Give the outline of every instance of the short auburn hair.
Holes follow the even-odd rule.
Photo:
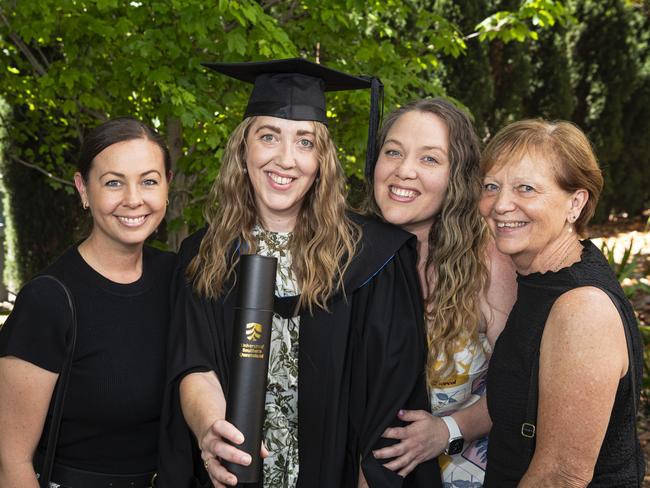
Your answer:
[[[582,130],[573,123],[565,121],[548,121],[541,119],[527,119],[512,123],[500,130],[485,147],[481,162],[481,169],[483,176],[494,167],[521,160],[526,154],[532,158],[541,159],[551,164],[558,186],[568,193],[572,193],[579,189],[584,189],[588,192],[589,198],[574,225],[577,233],[585,238],[587,225],[594,214],[603,185],[603,177],[591,144]]]

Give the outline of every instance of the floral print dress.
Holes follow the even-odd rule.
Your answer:
[[[263,469],[264,477],[264,488],[292,488],[296,486],[299,471],[298,460],[298,370],[299,316],[286,319],[274,313],[272,328],[269,365],[265,406],[264,439],[270,454],[264,461]],[[276,278],[276,295],[280,297],[299,295],[298,285],[291,270],[291,257],[287,246],[292,233],[279,233],[266,231],[258,226],[253,230],[258,239],[258,254],[278,258]]]
[[[432,413],[437,416],[445,416],[467,407],[479,400],[480,396],[484,395],[487,371],[491,349],[485,334],[479,332],[478,339],[471,339],[460,345],[454,353],[455,371],[452,377],[431,388],[431,397]],[[442,454],[438,457],[442,476],[443,488],[479,488],[483,486],[483,482],[487,459],[487,447],[488,441],[487,436],[466,444],[462,452],[453,456]]]

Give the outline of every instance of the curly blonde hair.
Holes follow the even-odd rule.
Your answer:
[[[289,243],[292,260],[292,269],[302,292],[298,307],[307,307],[311,312],[315,306],[327,310],[327,300],[336,290],[343,289],[343,276],[355,254],[361,231],[358,225],[351,221],[347,213],[345,177],[327,127],[319,122],[314,122],[314,145],[319,165],[319,175],[306,195]],[[258,217],[252,184],[245,171],[248,133],[257,117],[250,117],[241,122],[230,136],[225,149],[219,173],[211,189],[204,213],[208,228],[200,246],[199,252],[190,263],[187,273],[197,291],[203,296],[215,298],[224,292],[226,282],[234,283],[235,271],[241,250],[251,253],[257,252],[257,241],[253,233]]]
[[[428,353],[426,369],[428,386],[435,387],[455,374],[454,353],[458,345],[478,336],[478,327],[483,318],[480,308],[481,297],[485,292],[488,279],[486,260],[487,245],[489,237],[488,229],[478,211],[478,204],[482,189],[479,165],[480,159],[480,144],[474,128],[467,115],[451,103],[443,99],[436,98],[413,101],[391,112],[385,119],[378,137],[378,148],[382,147],[391,129],[397,120],[406,113],[414,111],[433,114],[440,118],[448,127],[450,172],[448,186],[441,208],[428,232],[428,252],[425,262],[425,276],[428,293],[424,299],[428,346]],[[374,197],[374,181],[367,181],[368,191],[365,210],[381,217],[381,212]]]

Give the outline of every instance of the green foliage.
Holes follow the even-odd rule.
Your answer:
[[[569,11],[563,3],[551,0],[524,0],[516,11],[499,11],[491,15],[477,25],[476,29],[480,40],[493,40],[498,38],[507,43],[513,41],[525,42],[527,39],[538,40],[538,31],[531,29],[531,26],[550,27],[554,26],[557,22],[564,23],[571,19]]]
[[[581,21],[568,34],[572,78],[577,104],[572,119],[584,129],[590,137],[605,173],[606,183],[598,216],[603,219],[614,205],[615,191],[620,189],[617,184],[626,171],[619,163],[626,150],[624,129],[626,116],[625,108],[638,81],[638,54],[637,35],[642,33],[634,28],[631,9],[626,9],[622,0],[581,0],[575,2],[574,15]]]
[[[387,0],[379,3],[356,0],[235,1],[161,0],[123,2],[115,0],[4,0],[0,5],[0,94],[21,115],[3,123],[8,130],[6,154],[12,164],[35,167],[52,176],[48,182],[62,195],[73,196],[75,190],[68,184],[74,172],[74,158],[85,131],[109,117],[131,114],[151,123],[165,134],[171,149],[175,176],[164,239],[173,249],[187,232],[202,224],[201,208],[215,176],[226,139],[240,119],[250,88],[242,83],[205,72],[200,62],[253,60],[298,56],[309,58],[352,73],[377,75],[385,84],[385,110],[412,98],[445,94],[445,60],[460,60],[448,74],[458,73],[467,53],[481,52],[482,59],[472,68],[476,74],[498,55],[492,80],[477,77],[469,92],[459,85],[452,95],[462,102],[467,95],[480,93],[483,79],[489,88],[483,101],[479,94],[468,105],[481,125],[497,109],[499,123],[520,114],[524,95],[514,88],[526,80],[525,47],[509,41],[537,39],[533,32],[566,22],[567,14],[562,2],[543,0],[501,3],[484,12],[477,7],[469,24],[464,21],[463,10],[475,2],[451,2],[460,5],[453,16],[430,0]],[[330,128],[353,187],[358,187],[362,176],[369,97],[367,93],[343,92],[328,94]],[[512,92],[514,98],[495,93],[491,86]],[[491,40],[486,47],[478,39]]]
[[[636,292],[650,293],[650,286],[638,279],[642,277],[638,274],[638,267],[639,261],[637,255],[633,254],[634,239],[631,239],[628,245],[624,247],[622,256],[620,260],[616,261],[617,241],[610,246],[606,241],[602,242],[600,249],[610,265],[623,289],[625,294],[628,298],[632,297]]]

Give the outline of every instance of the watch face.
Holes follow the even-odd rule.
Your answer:
[[[453,455],[461,453],[463,449],[464,443],[464,439],[462,438],[458,438],[451,441],[448,446],[446,454],[451,455]]]

